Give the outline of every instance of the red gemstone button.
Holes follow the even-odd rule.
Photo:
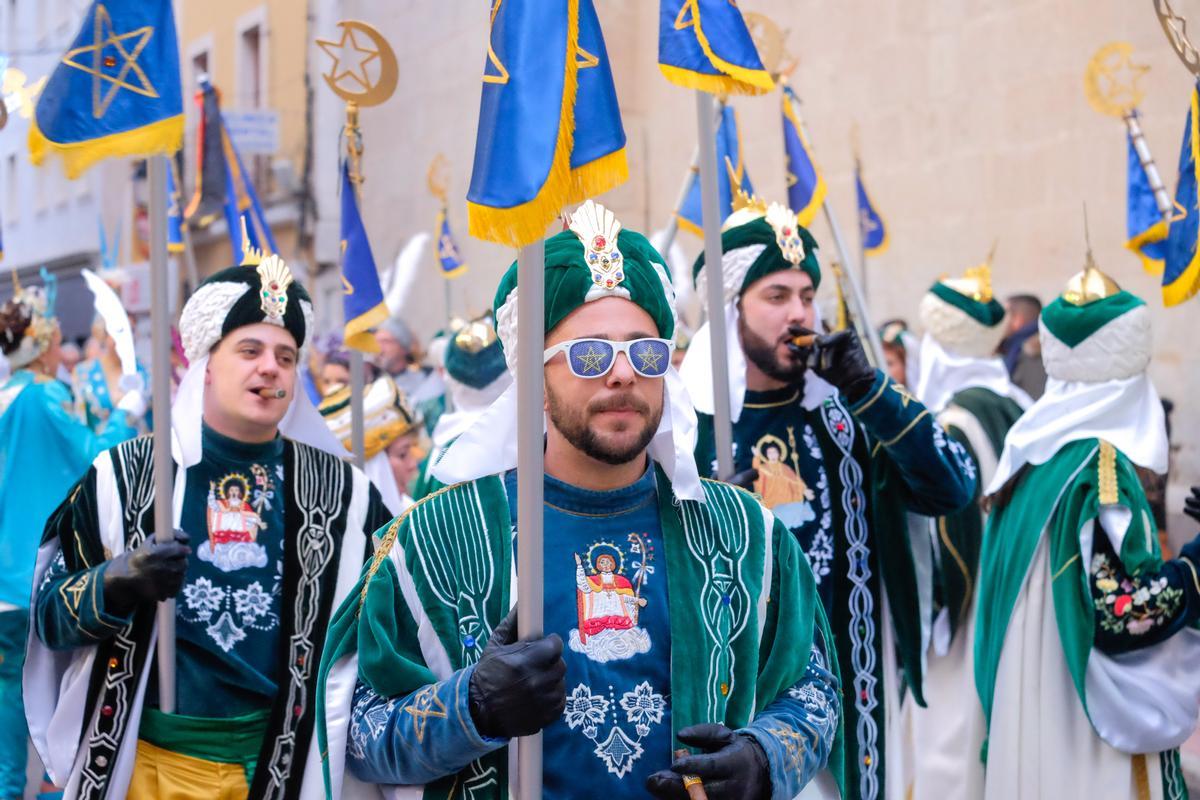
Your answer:
[[[598,235],[593,238],[593,249],[600,250],[604,249],[607,243],[605,237]]]
[[[102,715],[106,717],[110,717],[113,715],[114,711],[113,707],[110,705],[104,705],[101,710]]]
[[[303,711],[299,705],[296,705],[293,710],[294,715],[298,717],[302,715]]]

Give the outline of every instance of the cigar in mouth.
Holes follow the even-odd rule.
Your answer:
[[[793,345],[797,347],[811,347],[814,343],[817,337],[816,334],[795,335],[788,341]]]
[[[700,778],[693,775],[681,775],[683,783],[688,795],[689,800],[708,800],[708,798]],[[691,754],[685,749],[679,749],[674,751],[674,756],[676,760],[686,757]]]
[[[255,391],[256,394],[266,399],[281,399],[287,397],[287,392],[283,389],[265,387]]]

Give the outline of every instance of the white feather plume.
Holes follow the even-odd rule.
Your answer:
[[[385,301],[391,315],[397,316],[402,314],[406,303],[414,287],[424,259],[426,250],[431,237],[428,232],[420,232],[409,239],[397,256],[393,267],[383,281]]]

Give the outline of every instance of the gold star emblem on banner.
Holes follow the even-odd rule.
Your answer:
[[[154,33],[154,26],[144,26],[125,33],[116,33],[108,9],[101,3],[97,3],[93,20],[93,44],[69,50],[63,57],[64,64],[92,75],[92,112],[95,119],[103,118],[121,88],[149,98],[159,98],[158,93],[137,61]],[[90,64],[75,59],[79,56],[91,53]],[[110,47],[115,49],[121,60],[111,55],[105,55],[105,50]],[[116,76],[105,73],[119,66]],[[104,91],[103,81],[113,84]]]

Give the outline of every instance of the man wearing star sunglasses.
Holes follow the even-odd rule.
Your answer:
[[[451,446],[433,472],[448,488],[419,501],[407,515],[378,533],[378,554],[337,614],[322,666],[329,793],[336,797],[357,782],[418,786],[423,797],[443,796],[453,787],[475,797],[504,798],[509,739],[543,732],[543,796],[550,800],[589,796],[687,798],[684,776],[700,777],[711,800],[793,797],[819,774],[818,785],[837,787],[827,764],[840,765],[840,702],[832,644],[810,570],[792,536],[747,491],[699,479],[692,454],[695,414],[670,359],[675,322],[671,282],[662,258],[640,234],[622,230],[610,212],[590,202],[574,212],[569,229],[545,244],[545,512],[544,638],[517,642],[512,581],[516,514],[515,390],[509,390]],[[515,263],[502,280],[495,301],[496,330],[513,367],[518,286]]]

